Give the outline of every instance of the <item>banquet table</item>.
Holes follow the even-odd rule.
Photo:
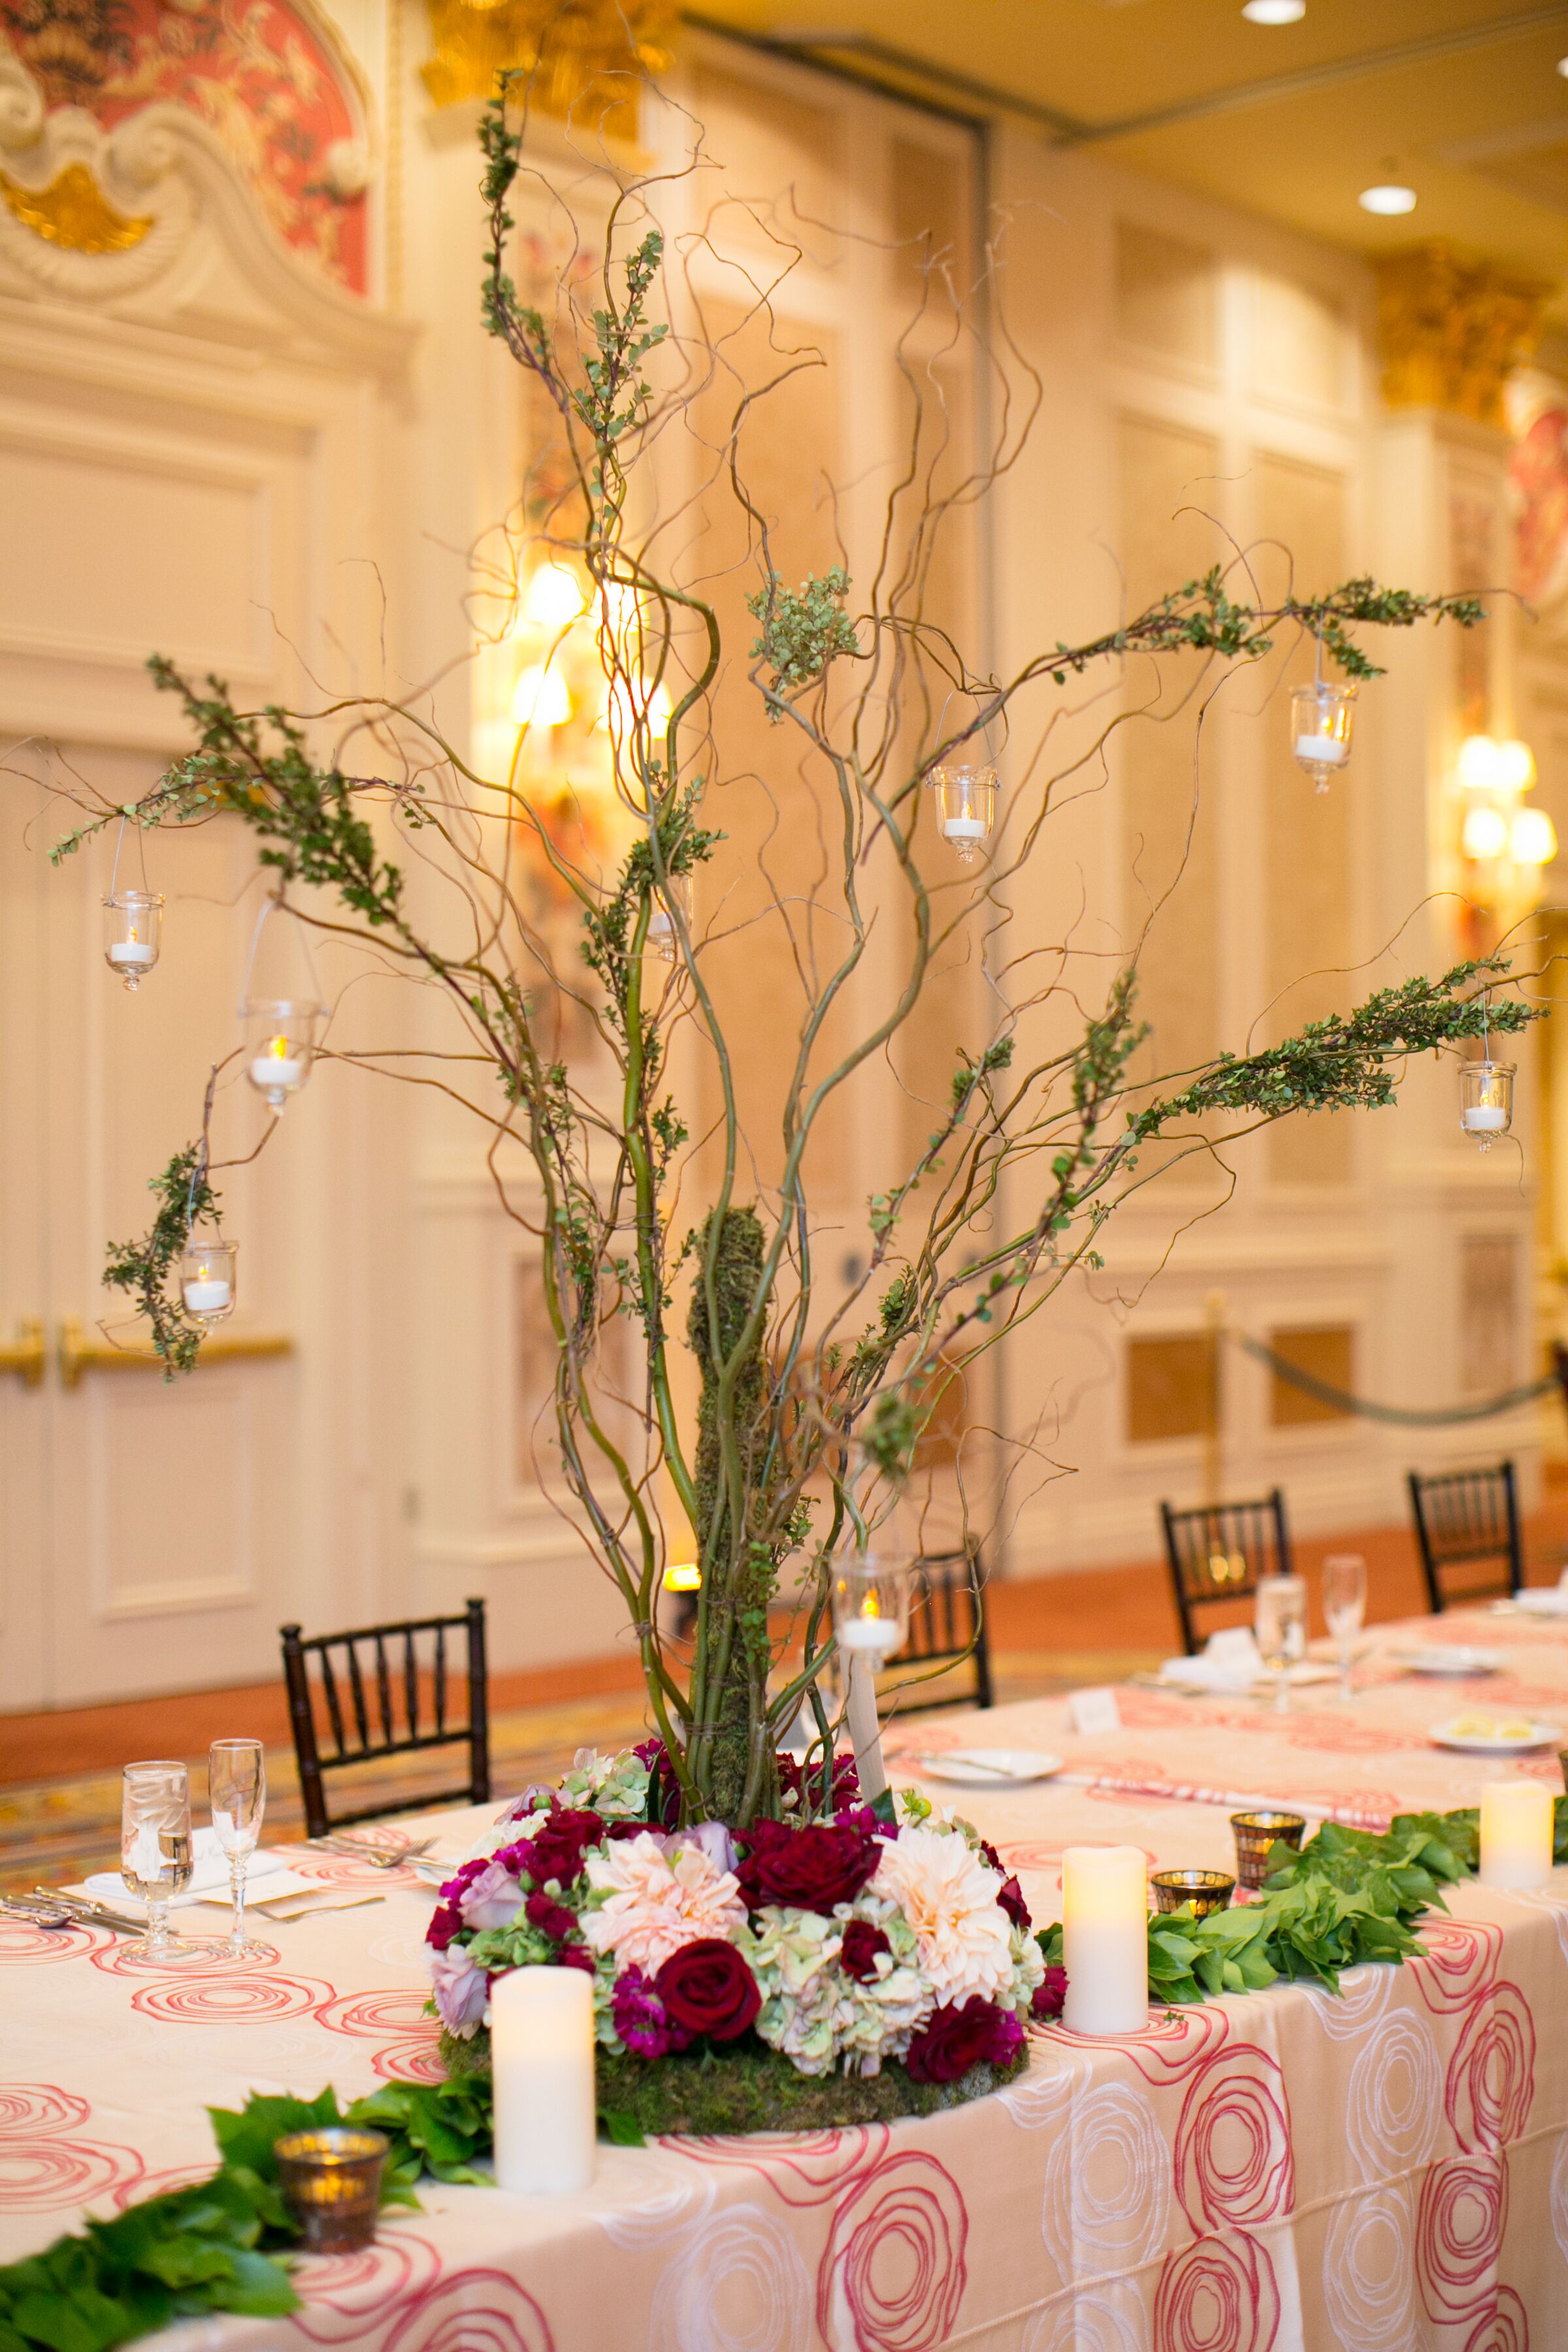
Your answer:
[[[930,2119],[810,2135],[602,2147],[591,2189],[552,2200],[426,2182],[418,2211],[390,2214],[364,2255],[304,2259],[296,2275],[304,2307],[289,2318],[189,2321],[148,2342],[210,2352],[349,2345],[386,2352],[1552,2352],[1568,2330],[1568,1869],[1538,1894],[1507,1894],[1466,1882],[1422,1927],[1419,1959],[1348,1971],[1339,1997],[1295,1983],[1191,2008],[1154,2010],[1142,2035],[1095,2040],[1052,2025],[1032,2034],[1028,2071],[1001,2093]],[[81,2220],[199,2177],[214,2161],[205,2106],[237,2106],[251,2091],[360,2094],[438,2074],[421,1941],[433,1896],[414,1876],[323,1853],[300,1853],[300,1871],[384,1901],[271,1928],[257,1959],[143,1966],[131,1945],[98,1928],[47,1934],[11,1918],[0,1926],[5,2026],[0,2053],[0,2261],[31,2252]],[[1568,1720],[1568,1623],[1466,1613],[1374,1631],[1348,1703],[1312,1688],[1281,1721],[1257,1697],[1193,1698],[1123,1685],[1121,1731],[1075,1738],[1062,1699],[890,1727],[892,1775],[973,1818],[1017,1873],[1038,1924],[1058,1916],[1061,1850],[1079,1842],[1140,1844],[1154,1865],[1231,1864],[1230,1799],[1257,1796],[1376,1827],[1399,1810],[1469,1804],[1499,1766],[1432,1748],[1429,1725],[1466,1706]],[[922,1776],[920,1761],[967,1742],[1052,1749],[1065,1771],[1028,1786],[957,1790]],[[1504,1670],[1469,1685],[1403,1673],[1387,1653],[1411,1639],[1499,1649]],[[460,1855],[495,1809],[483,1807],[398,1825]],[[1507,1768],[1558,1781],[1549,1753]]]

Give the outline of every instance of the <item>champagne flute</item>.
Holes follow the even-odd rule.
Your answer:
[[[1289,1711],[1289,1676],[1290,1665],[1304,1657],[1306,1645],[1307,1592],[1303,1580],[1292,1574],[1261,1578],[1256,1589],[1255,1637],[1261,1658],[1277,1674],[1275,1711],[1282,1715]]]
[[[233,1905],[231,1935],[216,1949],[226,1958],[242,1958],[262,1953],[267,1948],[245,1937],[245,1902],[247,1865],[258,1842],[266,1799],[265,1758],[261,1742],[251,1738],[214,1741],[209,1751],[209,1801],[218,1844],[228,1861]]]
[[[144,1958],[161,1964],[210,1951],[210,1944],[182,1941],[169,1935],[167,1915],[170,1900],[189,1886],[193,1864],[188,1771],[183,1763],[166,1759],[128,1764],[122,1776],[121,1874],[128,1891],[146,1904],[146,1933],[137,1949]]]
[[[1323,1561],[1322,1600],[1325,1622],[1337,1648],[1342,1699],[1351,1697],[1351,1648],[1364,1622],[1366,1598],[1366,1570],[1364,1559],[1357,1555],[1331,1555]]]

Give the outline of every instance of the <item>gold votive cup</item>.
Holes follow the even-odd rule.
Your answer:
[[[1199,1919],[1229,1905],[1236,1885],[1235,1877],[1219,1871],[1197,1868],[1182,1868],[1152,1873],[1150,1881],[1158,1912],[1173,1913],[1190,1905]]]
[[[1254,1890],[1262,1885],[1268,1874],[1268,1855],[1274,1843],[1280,1843],[1299,1852],[1306,1825],[1303,1816],[1283,1811],[1261,1811],[1237,1813],[1230,1817],[1237,1853],[1237,1876],[1242,1886]]]
[[[328,2126],[285,2135],[273,2145],[283,2197],[300,2228],[307,2251],[326,2253],[353,2251],[372,2243],[380,2200],[382,2176],[389,2150],[389,2140],[378,2131],[351,2126]]]

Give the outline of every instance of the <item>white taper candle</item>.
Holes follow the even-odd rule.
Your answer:
[[[494,2153],[496,2183],[506,2190],[561,2195],[584,2189],[594,2178],[596,2118],[593,1979],[584,1970],[528,1965],[495,1978],[490,1993]]]
[[[1142,2031],[1148,2023],[1148,1905],[1145,1856],[1140,1848],[1127,1846],[1083,1846],[1066,1849],[1063,1855],[1063,1960],[1068,1980],[1062,2022],[1071,2030],[1098,2035],[1124,2035]]]

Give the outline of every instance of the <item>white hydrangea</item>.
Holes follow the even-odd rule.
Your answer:
[[[1032,2015],[1032,1994],[1044,1979],[1045,1962],[1038,1942],[1031,1932],[1014,1926],[1010,1938],[1013,1969],[1011,1986],[997,1996],[1000,2005],[1009,2008],[1026,2023]]]
[[[936,1992],[921,1968],[917,1941],[895,1905],[867,1891],[852,1903],[837,1906],[831,1917],[811,1911],[769,1906],[741,1942],[764,1998],[755,2031],[806,2075],[822,2076],[841,2063],[844,2072],[874,2076],[887,2059],[903,2055],[912,2034],[936,2006]],[[839,1965],[845,1929],[854,1918],[883,1929],[892,1948],[878,1957],[876,1976],[861,1983]]]

